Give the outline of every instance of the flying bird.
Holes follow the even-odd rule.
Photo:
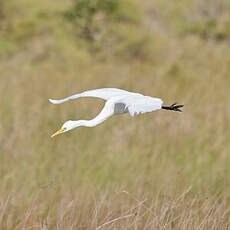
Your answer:
[[[81,93],[73,95],[63,99],[58,100],[48,99],[53,104],[60,104],[65,102],[83,97],[92,97],[99,98],[105,100],[105,104],[101,112],[94,118],[90,120],[72,120],[66,121],[63,125],[60,130],[59,130],[50,137],[56,136],[62,133],[64,133],[73,129],[82,126],[89,127],[93,127],[103,122],[113,115],[128,113],[132,116],[136,116],[136,115],[161,109],[182,112],[180,108],[184,106],[176,103],[169,106],[163,106],[163,102],[160,98],[156,98],[148,96],[145,96],[139,93],[130,92],[125,90],[114,88],[100,88],[102,89],[97,89],[85,91]]]

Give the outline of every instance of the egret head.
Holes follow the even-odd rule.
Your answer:
[[[70,121],[66,121],[62,126],[61,129],[60,129],[50,137],[54,137],[60,134],[64,133],[73,129],[79,126],[80,126],[80,122],[79,121],[75,121],[69,120]]]

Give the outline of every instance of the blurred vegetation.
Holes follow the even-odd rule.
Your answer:
[[[0,0],[0,154],[0,229],[29,229],[33,228],[50,229],[95,229],[105,223],[118,218],[116,222],[106,226],[110,229],[163,229],[229,229],[230,185],[230,141],[230,110],[229,103],[230,99],[229,86],[230,82],[229,9],[229,0],[211,1],[125,0],[115,1],[55,1],[51,0],[31,1],[27,0],[5,1]],[[65,120],[74,119],[91,119],[101,110],[103,103],[95,99],[82,99],[55,107],[47,102],[49,97],[60,98],[89,88],[116,87],[163,98],[165,104],[177,102],[186,104],[182,114],[160,111],[132,118],[127,115],[113,117],[101,125],[92,129],[80,128],[52,140],[49,136],[60,127]]]
[[[5,15],[4,8],[4,4],[3,0],[1,0],[0,3],[0,15],[1,23],[2,25],[2,20],[4,19]]]
[[[191,13],[187,16],[187,20],[186,21],[187,27],[186,32],[195,34],[199,35],[202,39],[212,39],[218,41],[227,40],[225,39],[230,39],[230,20],[229,16],[230,12],[230,2],[228,1],[201,1],[195,6]]]
[[[146,39],[146,36],[150,37],[141,28],[140,23],[142,19],[141,12],[135,1],[125,0],[90,0],[86,1],[76,0],[71,8],[65,12],[65,16],[73,26],[73,30],[78,38],[83,38],[83,42],[87,42],[86,47],[92,52],[101,54],[106,57],[106,53],[118,55],[124,55],[129,48],[136,46],[136,51],[128,51],[126,57],[132,57],[131,52],[136,52],[138,56],[143,56],[147,51],[143,42],[153,42],[150,40]],[[136,31],[131,35],[128,31]],[[141,31],[144,36],[138,36]]]
[[[83,34],[85,38],[92,40],[94,39],[93,32],[94,29],[95,31],[96,24],[95,26],[96,17],[113,17],[118,14],[120,3],[120,1],[106,0],[98,0],[94,1],[90,0],[85,1],[83,0],[77,0],[75,3],[74,8],[69,11],[67,15],[70,19],[75,21],[79,27],[81,27],[82,34]]]

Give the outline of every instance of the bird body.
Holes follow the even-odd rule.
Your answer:
[[[97,89],[85,91],[81,93],[73,95],[63,99],[57,100],[49,99],[50,102],[54,104],[60,104],[72,100],[83,97],[93,97],[102,99],[106,101],[104,107],[100,113],[94,118],[90,120],[81,120],[73,121],[71,120],[64,123],[61,129],[56,132],[52,137],[78,127],[81,126],[89,127],[93,127],[103,122],[113,115],[128,113],[132,116],[148,112],[151,112],[155,110],[164,109],[177,111],[181,111],[180,109],[184,105],[178,105],[174,103],[173,105],[169,106],[163,106],[163,102],[160,98],[156,98],[148,96],[145,96],[139,93],[135,93],[120,89],[112,88],[100,88],[102,89]]]

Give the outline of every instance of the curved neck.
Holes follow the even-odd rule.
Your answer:
[[[114,114],[114,104],[112,103],[108,103],[108,101],[107,100],[106,104],[100,113],[94,118],[90,120],[79,120],[74,122],[74,128],[81,126],[92,127],[93,127],[103,122],[107,119]]]
[[[90,120],[77,120],[72,122],[74,122],[73,124],[73,128],[76,128],[82,126],[89,127],[93,127],[100,124],[101,123],[105,121],[108,117],[100,117],[98,116]]]
[[[105,119],[102,120],[96,119],[95,118],[91,120],[78,120],[74,121],[74,128],[76,128],[82,126],[89,127],[93,127],[103,122]]]

